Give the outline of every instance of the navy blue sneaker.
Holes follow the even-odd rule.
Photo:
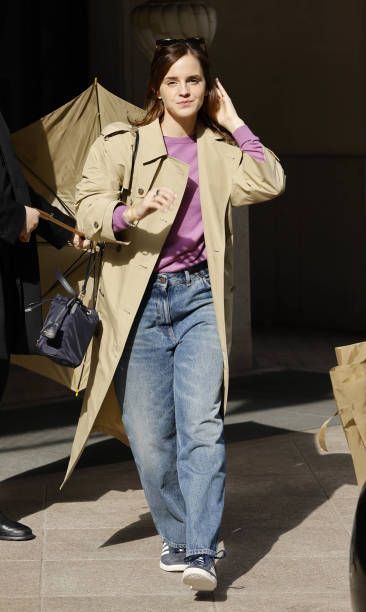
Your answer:
[[[163,543],[162,553],[160,559],[160,568],[165,571],[176,572],[183,572],[187,568],[188,564],[185,560],[186,553],[186,549],[183,547],[170,547],[167,543]]]
[[[215,567],[215,558],[206,554],[196,555],[187,558],[188,566],[184,571],[183,576],[183,583],[189,586],[196,591],[212,591],[216,589],[217,585],[217,579]]]

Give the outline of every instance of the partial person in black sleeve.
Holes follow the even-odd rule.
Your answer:
[[[0,403],[8,380],[10,354],[26,354],[32,352],[42,324],[40,308],[24,315],[25,304],[40,300],[39,271],[37,251],[35,237],[35,230],[43,238],[57,248],[63,247],[68,241],[73,239],[72,233],[46,221],[40,220],[37,208],[52,214],[56,218],[72,226],[74,221],[47,203],[41,196],[30,190],[24,179],[11,142],[9,131],[3,117],[0,112]],[[0,540],[27,540],[35,537],[30,528],[8,518],[0,510]]]

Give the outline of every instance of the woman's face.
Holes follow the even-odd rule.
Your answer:
[[[173,64],[165,76],[160,86],[158,94],[162,99],[164,106],[164,111],[177,121],[190,118],[197,116],[198,113],[203,104],[206,90],[206,84],[201,65],[198,59],[188,52]]]

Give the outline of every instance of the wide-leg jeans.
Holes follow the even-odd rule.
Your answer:
[[[174,547],[186,546],[187,556],[204,553],[215,556],[224,503],[225,463],[222,405],[223,361],[207,267],[198,266],[192,270],[154,274],[150,282],[115,375],[115,387],[122,410],[123,421],[144,490],[157,531],[165,542]]]

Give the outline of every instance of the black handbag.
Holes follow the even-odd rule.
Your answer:
[[[84,305],[82,300],[85,294],[87,283],[93,266],[95,269],[96,258],[100,256],[99,253],[91,253],[89,257],[86,274],[81,291],[78,296],[61,272],[56,273],[57,278],[71,297],[58,294],[51,299],[49,309],[38,339],[36,343],[36,353],[47,357],[61,365],[74,368],[81,364],[90,343],[98,328],[99,318],[97,311]],[[29,311],[45,302],[44,301],[37,304],[30,304],[25,311]]]

